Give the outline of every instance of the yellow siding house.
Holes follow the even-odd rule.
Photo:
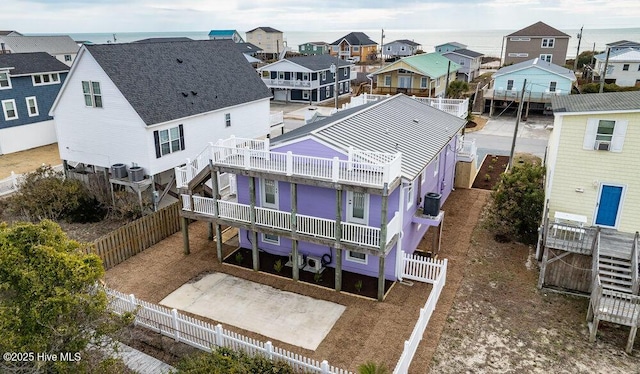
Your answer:
[[[548,217],[553,217],[556,212],[564,212],[587,217],[586,225],[603,227],[631,233],[640,230],[640,92],[619,92],[613,93],[555,96],[552,100],[554,115],[554,127],[549,140],[546,163],[547,169],[545,196],[549,203]]]

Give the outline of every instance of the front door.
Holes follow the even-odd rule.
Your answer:
[[[347,194],[347,222],[356,223],[366,225],[368,224],[369,196],[368,194],[358,192],[348,191]]]
[[[601,187],[598,202],[596,209],[596,218],[595,223],[596,225],[615,228],[617,224],[622,198],[623,190],[623,186],[609,185],[603,184]]]
[[[398,87],[401,88],[411,88],[411,76],[405,76],[401,75],[399,76],[398,77]]]
[[[267,179],[262,179],[261,198],[261,206],[265,208],[279,209],[278,186],[278,182],[273,180]]]

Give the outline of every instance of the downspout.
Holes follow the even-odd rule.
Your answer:
[[[404,234],[404,216],[405,212],[404,201],[404,187],[401,182],[399,193],[399,215],[400,233],[399,238],[396,245],[396,267],[395,271],[396,273],[396,277],[400,282],[402,279],[403,268],[402,257],[402,241]]]
[[[373,82],[373,74],[368,74],[365,76],[369,79],[370,83],[370,90],[369,94],[371,95],[372,94]]]

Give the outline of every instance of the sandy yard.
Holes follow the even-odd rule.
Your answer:
[[[0,180],[9,177],[12,171],[18,174],[22,174],[33,171],[43,164],[54,166],[62,164],[62,161],[59,156],[57,143],[10,154],[0,155]]]

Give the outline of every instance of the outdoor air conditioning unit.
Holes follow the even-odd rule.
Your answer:
[[[300,268],[300,269],[306,266],[305,260],[303,254],[299,253],[298,254],[298,268]],[[284,265],[287,266],[293,267],[293,253],[289,253],[289,257],[287,263]]]
[[[609,151],[611,146],[611,142],[609,141],[596,141],[594,149],[595,148],[596,150]]]
[[[311,256],[309,254],[306,258],[306,265],[304,268],[305,271],[308,271],[316,273],[320,272],[324,269],[322,265],[321,258],[315,256]]]

